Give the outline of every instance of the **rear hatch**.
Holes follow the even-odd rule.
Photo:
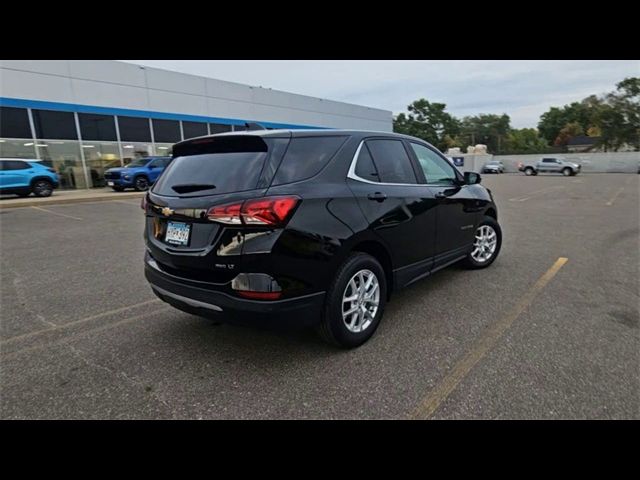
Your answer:
[[[256,212],[289,143],[290,133],[281,133],[277,136],[247,134],[206,137],[183,142],[173,146],[174,158],[146,197],[146,231],[147,245],[152,256],[165,272],[191,280],[225,284],[242,270],[242,255],[247,243],[266,249],[277,229],[268,220],[268,211],[263,216],[267,221],[257,217],[271,207],[263,205],[253,220],[241,210],[248,204]]]

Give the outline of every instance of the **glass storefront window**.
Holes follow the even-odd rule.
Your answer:
[[[124,142],[126,141],[151,142],[151,132],[149,123],[149,119],[145,118],[118,116],[118,123],[120,135],[120,140]]]
[[[107,169],[121,166],[120,154],[117,142],[100,142],[82,141],[82,147],[85,158],[85,163],[89,171],[92,187],[106,187],[106,182],[104,178],[104,174]]]
[[[125,166],[132,161],[139,158],[151,156],[153,155],[152,143],[128,142],[122,142],[123,162]]]
[[[41,159],[57,171],[60,179],[60,187],[64,189],[83,188],[91,187],[87,185],[83,170],[80,152],[80,145],[78,141],[60,140],[37,140],[36,145]]]
[[[232,131],[232,129],[231,125],[220,124],[214,123],[210,123],[209,125],[211,134],[214,134],[227,132]]]
[[[179,121],[156,119],[152,119],[152,123],[154,132],[154,142],[177,142],[181,140],[180,125]]]
[[[173,144],[169,143],[155,143],[155,155],[160,156],[170,156],[172,153],[172,148]]]
[[[0,137],[17,138],[22,138],[29,139],[33,138],[29,121],[27,109],[23,108],[5,107],[0,107]]]
[[[117,139],[114,117],[109,115],[78,113],[79,122],[81,134],[83,140],[104,141],[116,141]]]
[[[43,110],[34,110],[32,112],[37,138],[65,139],[72,140],[78,139],[75,121],[74,113],[70,112]]]
[[[33,140],[21,139],[0,139],[0,157],[7,158],[22,158],[35,159],[36,157],[35,146]]]
[[[184,139],[195,138],[195,137],[206,136],[208,133],[207,124],[205,123],[183,121],[182,124]]]

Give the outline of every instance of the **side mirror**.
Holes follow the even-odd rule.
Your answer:
[[[467,185],[480,184],[481,182],[481,177],[479,173],[473,172],[464,172],[464,183]]]

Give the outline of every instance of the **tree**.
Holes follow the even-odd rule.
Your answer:
[[[541,135],[550,144],[555,144],[562,130],[569,124],[578,124],[583,132],[588,131],[589,128],[597,125],[598,121],[598,117],[603,105],[603,101],[594,95],[592,95],[579,102],[574,102],[561,108],[555,107],[551,107],[548,111],[541,115],[538,125],[538,129]]]
[[[446,104],[442,103],[432,103],[423,98],[415,101],[407,107],[409,113],[400,113],[394,120],[394,132],[410,135],[420,138],[432,144],[442,151],[445,151],[448,147],[452,145],[452,140],[460,132],[460,122],[454,117],[446,111]]]
[[[601,142],[605,149],[612,148],[615,152],[625,144],[633,146],[634,150],[640,151],[640,77],[629,77],[618,83],[615,91],[606,95],[606,107],[601,110],[599,117],[599,126],[601,130]]]
[[[577,122],[572,122],[565,125],[560,131],[558,135],[554,141],[554,146],[565,146],[571,138],[585,134],[581,124]]]
[[[480,114],[475,116],[467,116],[462,121],[462,133],[459,141],[467,145],[486,144],[488,152],[495,153],[500,153],[503,141],[506,139],[510,129],[510,117],[506,114],[499,115],[493,114]]]
[[[510,130],[504,143],[503,150],[504,153],[513,154],[544,153],[548,148],[546,141],[541,137],[536,129],[532,128],[524,128],[522,129],[514,129]]]

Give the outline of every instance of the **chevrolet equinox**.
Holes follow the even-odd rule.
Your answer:
[[[496,258],[501,248],[501,230],[497,220],[497,209],[489,190],[480,185],[480,175],[467,171],[463,176],[437,149],[420,139],[399,134],[344,130],[255,130],[212,135],[183,141],[173,147],[173,160],[141,202],[145,213],[145,274],[154,293],[164,301],[185,312],[232,323],[271,326],[314,326],[324,339],[345,348],[356,347],[369,339],[377,328],[390,294],[458,261],[473,269],[488,267]]]

